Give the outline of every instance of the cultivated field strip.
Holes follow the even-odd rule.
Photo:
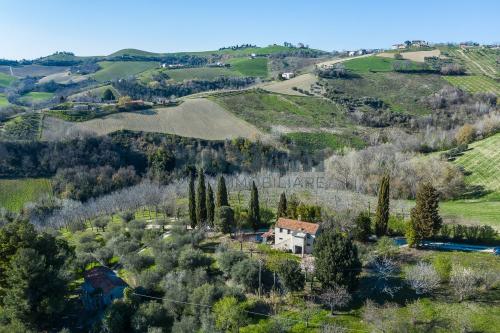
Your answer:
[[[467,76],[443,76],[443,78],[451,84],[462,89],[472,93],[483,92],[491,92],[500,95],[500,84],[494,80],[488,77],[481,75],[469,75]]]
[[[188,99],[176,107],[152,109],[134,112],[123,112],[79,123],[72,123],[60,120],[56,121],[50,120],[44,124],[44,139],[53,140],[57,138],[70,136],[76,132],[85,132],[103,135],[120,130],[127,130],[164,133],[211,140],[221,140],[230,138],[243,137],[254,139],[261,137],[262,133],[257,128],[229,113],[216,103],[206,99]]]

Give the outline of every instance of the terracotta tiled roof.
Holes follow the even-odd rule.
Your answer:
[[[319,224],[315,223],[305,222],[291,219],[283,218],[279,218],[276,225],[277,227],[291,230],[305,232],[311,234],[316,234],[319,228]]]
[[[91,269],[91,270],[85,272],[84,275],[85,281],[90,283],[91,286],[95,289],[101,288],[104,293],[106,294],[111,290],[116,287],[123,286],[127,285],[122,279],[115,275],[113,271],[108,268],[100,266]]]

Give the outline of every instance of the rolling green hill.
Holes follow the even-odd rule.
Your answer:
[[[10,104],[9,103],[5,95],[5,94],[0,93],[0,107],[6,106]]]
[[[131,76],[138,74],[147,70],[158,66],[158,63],[154,62],[123,61],[103,61],[99,62],[100,70],[93,74],[93,78],[97,81],[102,82],[110,81]]]

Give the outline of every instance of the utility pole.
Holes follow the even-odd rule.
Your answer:
[[[262,293],[261,277],[262,267],[262,259],[259,259],[259,291],[258,289],[259,298],[261,297]]]

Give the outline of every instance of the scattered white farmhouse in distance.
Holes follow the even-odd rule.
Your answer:
[[[284,72],[286,73],[282,73],[281,76],[284,79],[288,80],[296,76],[295,75],[293,72]]]
[[[284,218],[279,218],[275,227],[275,243],[274,247],[278,249],[291,251],[292,253],[304,255],[312,253],[313,248],[313,244],[318,233],[319,228],[319,224]]]

